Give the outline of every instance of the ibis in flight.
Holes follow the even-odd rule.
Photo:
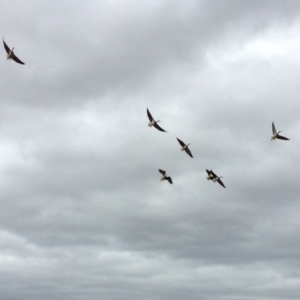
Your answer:
[[[206,170],[207,174],[208,174],[207,179],[208,180],[212,180],[213,182],[217,182],[222,186],[225,188],[226,188],[222,181],[221,180],[222,176],[220,176],[220,177],[215,174],[212,170]]]
[[[191,145],[189,144],[186,145],[184,142],[177,138],[177,139],[179,143],[182,147],[181,151],[185,151],[189,156],[193,158],[192,154],[189,148],[188,149],[188,145]]]
[[[167,176],[166,171],[159,169],[158,170],[162,175],[160,181],[162,181],[166,180],[171,184],[173,184],[172,180],[170,176]]]
[[[289,140],[289,139],[278,134],[282,131],[279,131],[277,132],[273,121],[272,123],[272,127],[273,137],[272,135],[271,140],[279,139],[284,140]]]
[[[150,122],[148,124],[149,127],[153,127],[152,126],[156,128],[158,130],[163,132],[167,132],[165,130],[160,127],[157,123],[160,122],[159,120],[155,121],[150,112],[148,108],[147,109],[147,114]]]
[[[14,53],[13,51],[14,49],[13,47],[11,50],[5,42],[3,37],[3,41],[4,47],[7,53],[7,58],[8,60],[11,59],[20,64],[24,65],[25,63],[20,60]]]

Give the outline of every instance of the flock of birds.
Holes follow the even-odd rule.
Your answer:
[[[224,184],[221,180],[222,176],[218,176],[211,170],[206,169],[207,175],[207,180],[211,180],[214,182],[218,182],[222,187],[226,188]],[[155,120],[152,116],[148,108],[147,109],[147,115],[149,119],[150,122],[148,124],[149,127],[153,127],[162,132],[166,132],[165,130],[158,125],[159,120],[155,121]],[[289,140],[289,139],[281,135],[278,134],[282,131],[277,132],[273,121],[272,124],[272,130],[273,136],[272,134],[271,140],[281,139],[282,140]],[[192,159],[194,157],[193,156],[188,146],[189,144],[185,144],[184,142],[177,138],[178,141],[181,146],[181,151],[185,151]],[[166,180],[171,184],[173,184],[172,178],[169,175],[168,177],[166,171],[161,169],[157,169],[162,175],[160,181],[162,181]]]
[[[5,42],[3,37],[3,43],[5,50],[7,53],[7,59],[9,60],[13,60],[17,63],[24,65],[26,64],[20,60],[13,52],[14,48],[10,49],[6,43]],[[222,176],[218,176],[211,170],[206,169],[207,175],[207,180],[211,180],[214,182],[218,182],[222,187],[226,188],[224,184],[221,180]],[[149,127],[153,127],[162,132],[166,132],[165,130],[158,125],[159,120],[155,121],[155,120],[152,116],[148,108],[147,109],[147,115],[149,119],[150,122],[148,124]],[[271,140],[281,139],[282,140],[289,140],[289,139],[279,134],[281,131],[277,132],[273,121],[272,123],[272,130],[273,136],[272,134]],[[188,146],[191,144],[186,144],[181,140],[177,138],[178,141],[181,146],[181,151],[185,151],[192,159],[194,157],[193,156]],[[162,170],[163,169],[158,169],[162,176],[161,175],[160,181],[164,181],[166,180],[171,184],[173,184],[172,178],[169,175],[168,177],[166,171]]]
[[[160,127],[157,123],[160,122],[159,120],[155,121],[155,120],[152,116],[148,108],[147,109],[147,115],[149,119],[150,122],[148,124],[149,127],[153,127],[160,131],[165,132],[167,132],[165,130]],[[207,179],[208,180],[212,180],[213,182],[217,182],[222,186],[225,188],[225,186],[221,180],[222,176],[218,176],[211,170],[206,170],[207,174],[208,174]],[[181,151],[185,151],[192,159],[193,157],[193,156],[188,146],[191,144],[186,144],[181,140],[178,137],[177,140],[181,146]],[[168,177],[166,171],[159,169],[158,170],[162,175],[160,181],[162,181],[166,180],[171,184],[173,184],[172,178],[169,175]]]

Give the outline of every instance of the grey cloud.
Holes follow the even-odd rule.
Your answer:
[[[0,216],[0,294],[3,299],[178,299],[299,299],[299,231],[298,128],[299,60],[298,55],[299,1],[252,1],[246,4],[239,1],[154,1],[150,3],[134,1],[69,2],[63,1],[58,3],[30,1],[30,4],[1,2],[0,9],[6,12],[0,22],[5,40],[27,64],[23,67],[6,60],[3,49],[0,115],[0,201],[1,205]],[[146,107],[168,132],[163,133],[147,126]],[[272,121],[291,141],[270,141]],[[205,169],[211,169],[223,178],[226,188],[207,180]],[[190,144],[194,159],[180,151],[177,137]],[[160,182],[158,168],[167,170],[175,183]]]

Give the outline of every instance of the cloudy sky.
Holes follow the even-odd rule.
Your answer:
[[[0,79],[0,295],[3,300],[84,300],[88,299],[173,300],[254,300],[300,299],[300,183],[299,179],[300,161],[300,1],[217,1],[137,0],[71,1],[5,0],[0,2],[2,36],[18,57],[25,62],[25,66],[7,60],[4,47],[2,51]],[[206,179],[205,169],[210,169],[223,178],[226,189]],[[291,141],[271,141],[271,121]],[[168,133],[148,127],[147,107]],[[190,144],[194,159],[181,151],[176,137]],[[158,168],[166,170],[175,184],[159,181]]]

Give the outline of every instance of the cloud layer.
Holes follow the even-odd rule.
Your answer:
[[[300,299],[299,252],[299,153],[299,94],[300,58],[299,54],[300,5],[298,1],[247,2],[235,1],[88,1],[32,2],[1,2],[0,9],[4,13],[0,21],[4,40],[27,65],[22,66],[6,59],[3,51],[0,86],[2,93],[0,105],[0,280],[0,294],[3,299],[65,299],[70,300],[93,299],[142,299],[149,300],[184,299],[224,300],[239,299],[248,300]],[[147,107],[168,133],[163,133],[147,126]],[[272,120],[290,141],[270,141]],[[207,180],[205,169],[210,169],[223,178],[226,188]],[[159,168],[167,171],[175,183],[159,182]],[[190,144],[193,159],[181,150],[176,138]]]

